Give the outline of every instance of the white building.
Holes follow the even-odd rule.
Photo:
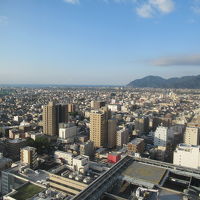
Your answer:
[[[123,147],[123,144],[127,144],[129,141],[129,134],[128,129],[124,128],[122,129],[118,131],[117,130],[116,137],[116,146],[119,148]]]
[[[54,157],[57,163],[58,162],[59,163],[63,160],[67,164],[71,166],[73,163],[73,154],[68,152],[59,151],[55,151],[54,156]]]
[[[76,126],[73,124],[66,124],[65,127],[59,128],[59,138],[63,140],[66,140],[66,142],[74,142],[74,139],[77,135],[77,126]]]
[[[120,111],[120,105],[118,104],[109,104],[108,107],[108,109],[112,111],[112,112],[116,112]]]
[[[121,106],[121,111],[124,112],[128,112],[129,110],[129,109],[128,105],[125,105]]]
[[[184,136],[184,143],[190,145],[199,145],[199,136],[200,132],[198,127],[186,127],[186,128]]]
[[[200,146],[190,145],[183,144],[179,144],[174,152],[173,164],[178,165],[185,167],[188,167],[198,169],[200,168]]]
[[[157,128],[154,134],[154,146],[157,146],[158,148],[162,148],[163,150],[166,149],[169,135],[170,135],[170,133],[167,127],[160,126],[158,127]]]
[[[18,122],[22,121],[22,117],[20,116],[14,116],[13,119],[13,121]]]
[[[73,168],[76,172],[77,171],[81,173],[84,173],[88,171],[89,167],[89,158],[88,156],[80,155],[74,158],[73,159]]]

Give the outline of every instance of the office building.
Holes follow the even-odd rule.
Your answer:
[[[73,125],[75,124],[69,123],[67,124],[63,124],[65,125],[61,127],[63,128],[59,128],[59,139],[60,139],[66,142],[71,143],[69,142],[74,142],[74,139],[77,135],[77,126]]]
[[[173,164],[178,165],[185,167],[195,168],[196,169],[200,169],[200,146],[191,145],[183,144],[179,144],[174,152],[173,163]]]
[[[94,142],[93,142],[89,140],[90,141],[85,142],[82,144],[80,144],[80,153],[81,155],[92,156],[94,153]]]
[[[164,150],[166,150],[168,140],[169,132],[168,128],[166,127],[161,126],[157,127],[157,128],[154,134],[154,146],[156,146],[163,149]]]
[[[80,155],[74,158],[73,159],[73,167],[74,171],[76,171],[83,174],[88,171],[89,167],[89,158],[88,156]]]
[[[200,136],[199,138],[200,130],[198,127],[186,127],[186,129],[184,135],[184,143],[190,145],[198,145],[200,144],[199,142]]]

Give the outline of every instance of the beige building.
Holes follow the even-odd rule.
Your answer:
[[[200,146],[189,145],[183,144],[179,144],[174,152],[173,164],[185,167],[188,167],[198,169],[200,168]]]
[[[98,147],[103,147],[107,146],[107,121],[105,112],[97,111],[95,111],[90,113],[90,140],[94,142],[94,147],[100,148]]]
[[[116,144],[117,148],[119,148],[123,147],[123,145],[128,143],[129,141],[129,134],[128,129],[124,128],[122,130],[121,128],[118,132],[117,130],[116,139]]]
[[[100,109],[100,108],[105,106],[105,102],[101,101],[91,101],[91,108],[94,109]]]
[[[56,118],[56,106],[54,102],[49,102],[49,104],[44,106],[43,107],[43,133],[51,136],[56,135],[57,131]]]
[[[37,155],[36,148],[27,146],[27,147],[22,148],[20,152],[20,159],[21,163],[25,165],[29,165],[31,169],[32,168],[35,169],[38,165],[37,159]]]
[[[116,139],[117,125],[117,121],[114,119],[109,119],[108,122],[108,142],[107,147],[110,148],[114,148],[116,145]]]
[[[200,129],[197,127],[186,127],[185,133],[184,136],[184,143],[190,145],[199,145],[199,137],[200,131],[199,131]]]
[[[75,112],[75,105],[73,104],[68,104],[68,111],[69,113],[74,112]]]
[[[53,102],[49,102],[49,104],[43,106],[43,133],[51,136],[58,135],[58,124],[64,122],[62,123],[67,122],[68,109],[67,105],[57,105]]]
[[[129,142],[127,146],[128,146],[128,152],[131,153],[140,153],[140,154],[144,152],[145,146],[144,139],[140,138],[136,138],[134,139],[130,142]]]
[[[148,132],[149,128],[149,118],[147,117],[143,117],[141,118],[136,118],[135,123],[135,129],[133,133],[135,134],[133,135],[141,135],[143,133]]]

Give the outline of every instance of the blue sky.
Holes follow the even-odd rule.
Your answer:
[[[0,83],[59,84],[126,84],[135,79],[148,75],[159,75],[163,77],[169,77],[200,74],[200,0],[0,0]]]

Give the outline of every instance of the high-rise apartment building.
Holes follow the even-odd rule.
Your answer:
[[[74,112],[76,111],[75,106],[74,104],[68,104],[68,111],[69,113]]]
[[[200,136],[199,138],[200,133],[200,129],[197,127],[186,127],[186,129],[184,135],[184,143],[190,145],[199,145],[200,143],[199,144]]]
[[[58,134],[58,123],[67,122],[67,116],[68,110],[67,105],[57,105],[53,102],[49,102],[49,104],[44,106],[43,107],[43,133],[47,134],[48,135],[53,136]]]
[[[64,104],[60,104],[62,105],[56,105],[56,111],[57,123],[66,123],[68,120],[68,105]]]
[[[179,144],[174,152],[173,163],[173,164],[182,166],[187,167],[198,169],[200,169],[200,146],[191,145],[183,144]]]
[[[116,136],[116,144],[117,148],[119,148],[123,147],[123,145],[128,143],[129,141],[129,132],[127,128],[123,128],[123,129],[118,130]]]
[[[106,147],[107,145],[107,120],[106,113],[101,111],[95,111],[90,113],[90,140],[94,142],[94,146],[98,148],[99,147]]]
[[[56,106],[54,102],[49,102],[49,104],[44,106],[43,107],[43,133],[44,133],[51,136],[56,135],[57,131],[57,127],[56,122],[57,124],[56,110]]]
[[[168,140],[169,132],[168,128],[166,127],[161,126],[157,127],[157,128],[154,134],[154,145],[159,147],[163,147],[161,148],[166,149]]]
[[[147,117],[143,117],[141,118],[137,118],[135,121],[135,127],[134,134],[139,135],[146,132],[146,134],[149,130],[149,118]]]
[[[109,119],[108,122],[108,142],[107,147],[110,148],[114,148],[116,145],[116,137],[117,127],[117,123],[116,119]]]
[[[36,148],[27,146],[27,147],[22,148],[20,152],[20,159],[22,164],[29,165],[31,169],[32,168],[35,169],[38,165],[37,159],[37,155]]]

